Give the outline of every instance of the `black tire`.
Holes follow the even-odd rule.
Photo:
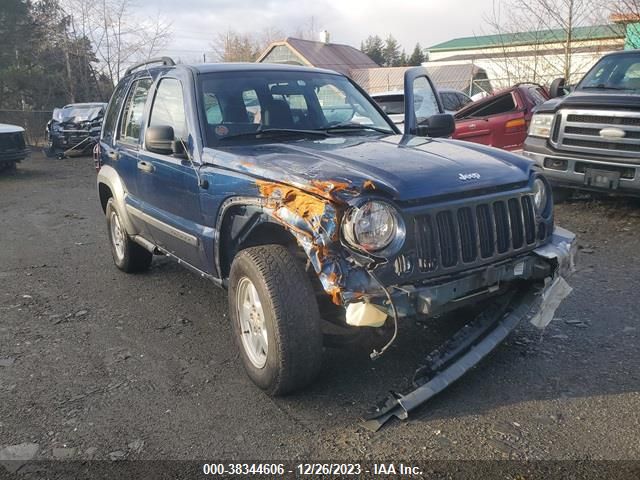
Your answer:
[[[120,215],[117,210],[112,197],[107,202],[106,211],[107,223],[109,240],[115,265],[121,270],[128,273],[132,273],[146,271],[151,265],[153,254],[130,239],[120,219]],[[119,240],[121,244],[121,249],[116,246],[116,242],[113,224],[116,219],[121,232],[121,236]]]
[[[567,201],[571,198],[573,194],[573,190],[567,188],[559,187],[553,187],[552,192],[553,196],[554,204],[559,204],[563,203]]]
[[[322,358],[322,337],[320,315],[311,284],[301,265],[287,249],[280,245],[266,245],[244,249],[234,258],[229,279],[229,304],[234,336],[245,370],[254,383],[270,395],[276,396],[285,395],[308,385],[316,376],[320,369]],[[247,278],[255,288],[261,305],[268,344],[264,366],[259,368],[252,361],[243,342],[238,302],[240,283],[246,284]]]

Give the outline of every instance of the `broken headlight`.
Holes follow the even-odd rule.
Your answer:
[[[385,202],[373,200],[350,209],[345,216],[342,227],[344,239],[354,248],[379,255],[392,254],[399,250],[405,240],[405,227],[403,219],[396,208]]]

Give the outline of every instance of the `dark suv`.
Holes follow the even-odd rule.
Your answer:
[[[106,216],[113,257],[117,267],[129,273],[149,268],[153,254],[167,255],[228,291],[231,322],[244,366],[252,381],[271,394],[285,394],[310,382],[319,370],[323,348],[323,332],[378,328],[387,335],[371,356],[378,356],[395,339],[398,326],[406,317],[432,317],[467,305],[484,312],[465,348],[458,347],[462,372],[494,347],[536,303],[537,324],[546,325],[559,301],[569,290],[561,276],[572,268],[574,235],[553,225],[552,197],[547,182],[527,159],[484,146],[433,137],[450,135],[454,128],[453,117],[441,114],[425,118],[414,107],[414,95],[440,104],[424,68],[407,71],[405,136],[356,83],[332,71],[286,65],[246,64],[176,65],[166,57],[159,66],[130,69],[116,88],[106,113],[97,155],[99,197]],[[445,375],[455,361],[436,371]],[[474,362],[464,355],[471,348]]]

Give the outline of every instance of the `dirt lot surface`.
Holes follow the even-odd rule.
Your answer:
[[[525,323],[487,359],[455,385],[416,412],[408,422],[394,422],[375,434],[362,429],[360,416],[390,389],[403,387],[421,354],[429,350],[438,335],[410,324],[402,328],[399,341],[381,360],[370,362],[367,349],[326,350],[324,369],[317,383],[302,394],[274,400],[258,391],[243,372],[231,338],[226,293],[164,258],[156,258],[149,273],[129,276],[114,268],[108,247],[105,220],[98,202],[91,158],[51,160],[34,153],[13,175],[0,177],[0,448],[25,443],[37,444],[36,458],[94,459],[333,459],[640,459],[640,201],[580,199],[557,207],[557,222],[579,234],[581,249],[578,273],[570,281],[574,290],[543,335]]]

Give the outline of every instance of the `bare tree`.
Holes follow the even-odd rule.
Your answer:
[[[165,20],[159,13],[152,17],[145,17],[135,11],[136,5],[133,0],[62,0],[65,10],[70,13],[83,36],[89,39],[94,47],[98,63],[98,71],[108,77],[115,85],[126,68],[133,63],[149,58],[166,46],[171,37],[171,23]]]
[[[216,60],[222,62],[252,62],[256,60],[268,45],[274,41],[281,40],[285,37],[280,30],[272,28],[268,28],[256,34],[248,33],[242,33],[232,30],[220,34],[216,37],[211,46],[214,52]]]
[[[632,49],[640,49],[640,0],[615,0],[605,3],[605,7],[610,14],[611,20],[618,24],[623,25],[626,29],[626,47]]]
[[[496,68],[503,72],[507,82],[522,81],[547,82],[553,77],[562,76],[568,80],[584,71],[591,59],[579,61],[576,55],[576,30],[580,29],[584,35],[585,30],[595,33],[606,17],[603,8],[592,0],[495,0],[492,14],[484,19],[498,39],[495,45],[500,51],[495,60]],[[552,44],[560,45],[561,53],[549,52]],[[597,50],[605,47],[597,45],[591,47]]]

